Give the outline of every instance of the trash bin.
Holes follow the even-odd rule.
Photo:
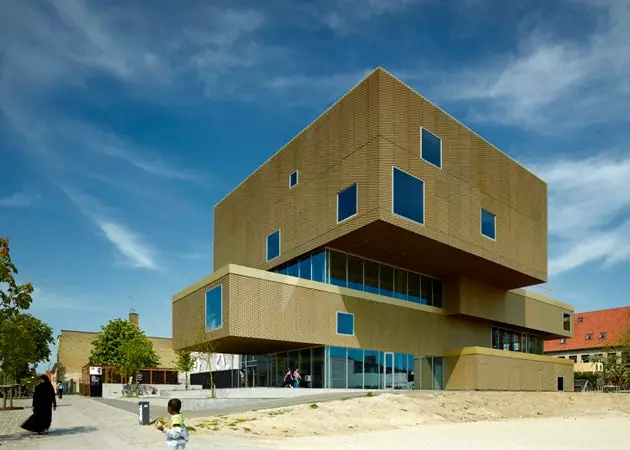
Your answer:
[[[139,424],[142,425],[149,425],[150,421],[150,412],[149,401],[140,401],[139,404]]]

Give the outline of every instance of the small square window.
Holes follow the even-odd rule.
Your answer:
[[[278,230],[273,233],[267,237],[266,242],[266,261],[270,261],[280,255],[280,230]]]
[[[600,332],[599,337],[599,339],[605,339],[607,335],[607,333],[605,332]]]
[[[354,314],[349,313],[337,312],[337,333],[341,335],[345,335],[354,336]]]
[[[212,331],[222,328],[222,309],[223,311],[222,285],[219,285],[205,293],[205,331]]]
[[[392,209],[394,214],[405,218],[417,223],[424,224],[424,181],[393,166],[392,181]]]
[[[357,214],[358,208],[358,192],[357,185],[354,184],[337,194],[337,221],[338,223],[350,218]]]
[[[481,234],[491,239],[496,240],[496,216],[485,209],[481,209]]]
[[[562,344],[566,344],[567,340],[568,339],[564,338],[562,339],[561,339],[560,343]]]
[[[442,168],[442,142],[440,138],[432,133],[421,127],[421,138],[420,155],[423,160],[439,168]]]
[[[593,335],[594,334],[590,333],[586,335],[586,340],[592,340],[593,336]]]
[[[583,317],[580,317],[577,319],[578,323],[582,323],[583,321]]]
[[[291,188],[297,185],[299,180],[298,177],[298,172],[297,170],[290,174],[289,179],[289,187]]]

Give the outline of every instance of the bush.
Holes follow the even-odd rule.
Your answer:
[[[592,372],[575,372],[574,375],[574,379],[576,382],[579,381],[588,381],[588,386],[593,387],[597,385],[598,380],[601,376],[601,374]]]

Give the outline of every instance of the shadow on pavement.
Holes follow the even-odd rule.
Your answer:
[[[41,439],[46,439],[46,436],[60,436],[73,435],[93,432],[97,430],[97,428],[93,426],[77,426],[75,427],[60,428],[56,429],[54,428],[46,435],[40,435],[36,433],[26,432],[20,432],[15,434],[5,435],[0,435],[0,447],[3,442],[12,441],[16,441],[36,438]]]

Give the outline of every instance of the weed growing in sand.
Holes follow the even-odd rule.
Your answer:
[[[312,409],[317,409],[319,407],[316,403],[312,403],[308,406]]]
[[[366,395],[366,397],[371,398],[375,395],[371,392],[367,392]]]
[[[267,414],[270,416],[276,416],[288,413],[291,410],[287,409],[281,409],[277,410],[269,411]]]

